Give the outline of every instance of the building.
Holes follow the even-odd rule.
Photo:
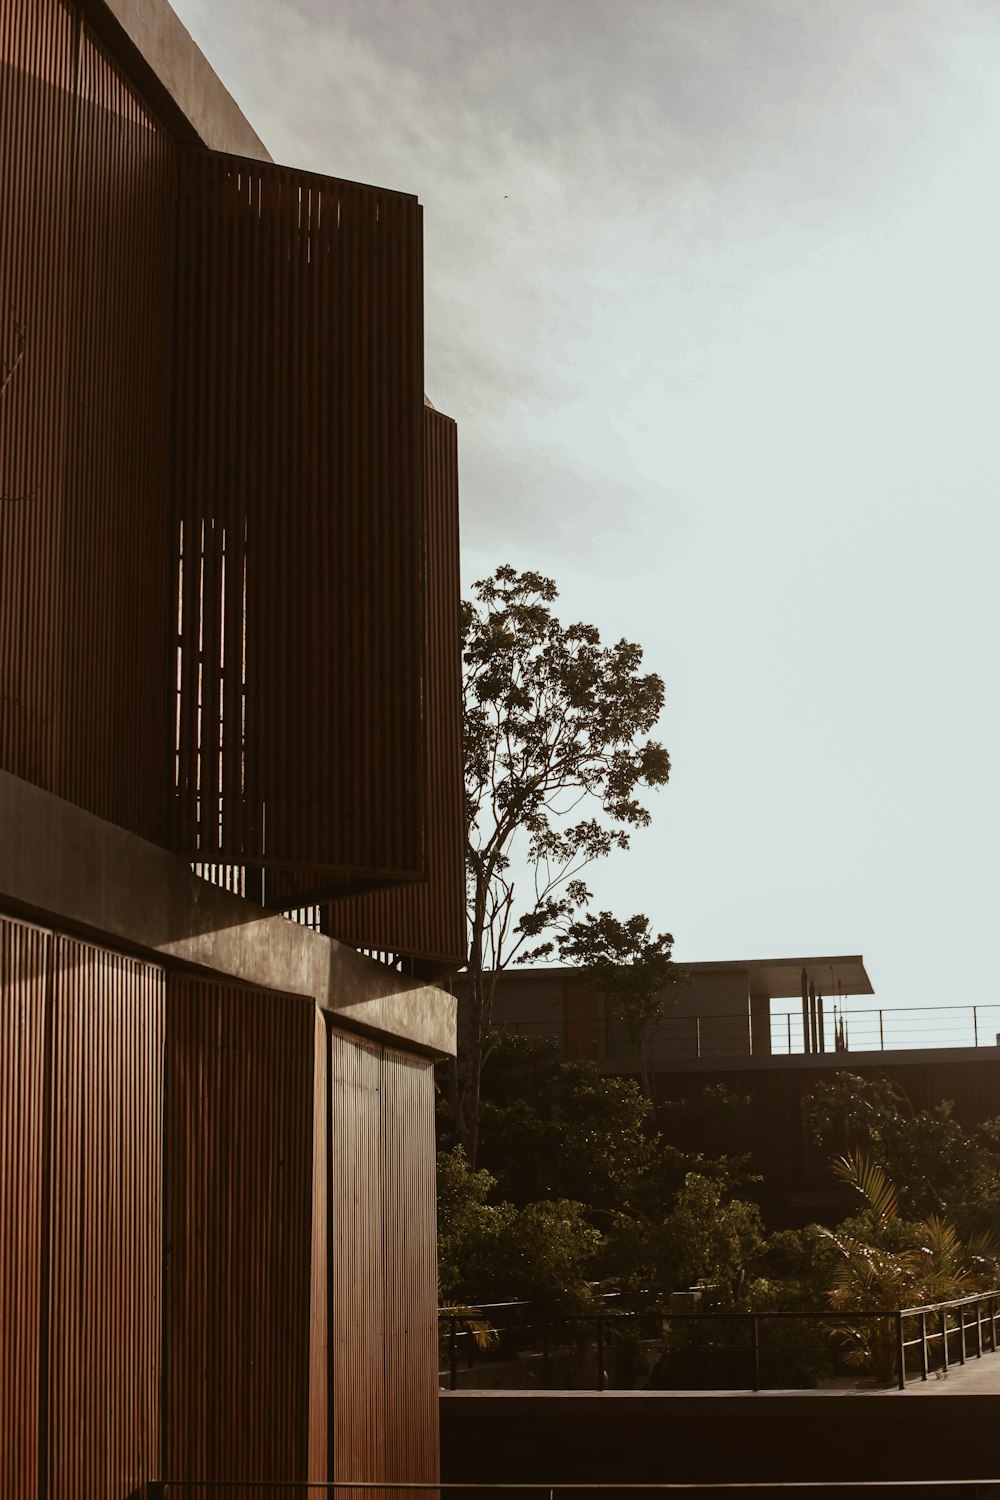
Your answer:
[[[554,1038],[567,1057],[589,1060],[608,1072],[639,1072],[642,1052],[649,1072],[671,1071],[678,1063],[718,1062],[722,1059],[764,1057],[783,1050],[820,1054],[836,1049],[839,1011],[845,998],[874,994],[861,955],[689,963],[679,966],[679,984],[663,998],[663,1017],[642,1044],[575,968],[511,968],[501,975],[494,998],[493,1024]]]
[[[804,1119],[804,1102],[811,1089],[838,1069],[891,1082],[918,1112],[952,1100],[955,1119],[968,1130],[1000,1114],[1000,1006],[945,1007],[911,1011],[856,1009],[856,998],[875,994],[860,955],[684,964],[688,979],[666,998],[664,1018],[642,1045],[574,968],[513,969],[501,975],[494,997],[493,1023],[504,1030],[551,1039],[566,1059],[593,1062],[603,1073],[645,1078],[655,1103],[689,1106],[691,1129],[685,1149],[704,1150],[699,1124],[705,1089],[722,1086],[733,1096],[748,1101],[746,1147],[762,1180],[753,1188],[770,1228],[789,1227],[838,1216],[844,1195],[831,1185],[827,1156],[812,1140]]]
[[[454,1001],[433,983],[464,959],[455,425],[423,398],[421,209],[413,196],[277,166],[163,0],[8,0],[0,12],[0,864],[0,1493],[19,1498],[140,1496],[164,1480],[435,1479],[438,1472],[432,1065],[454,1049]]]

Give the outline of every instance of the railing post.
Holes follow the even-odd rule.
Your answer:
[[[455,1315],[451,1315],[449,1320],[450,1324],[450,1346],[449,1350],[450,1372],[450,1387],[454,1392],[458,1387],[458,1361],[457,1338],[457,1320]]]
[[[965,1332],[965,1308],[963,1303],[959,1308],[959,1330],[960,1334],[959,1361],[960,1365],[964,1365],[966,1361]]]
[[[756,1314],[751,1314],[751,1321],[753,1355],[754,1391],[761,1390],[760,1365],[759,1322]]]
[[[949,1362],[947,1315],[946,1310],[942,1308],[940,1314],[942,1340],[943,1360],[943,1370],[946,1376],[948,1374]]]
[[[902,1311],[897,1309],[896,1316],[897,1349],[898,1367],[898,1388],[903,1391],[906,1385],[905,1366],[905,1345],[903,1327],[903,1316]]]
[[[787,1029],[787,1054],[791,1056],[792,1048],[791,1014],[789,1011],[786,1015]]]
[[[981,1297],[977,1296],[976,1303],[976,1358],[981,1360],[983,1352],[982,1327],[982,1301]]]
[[[922,1310],[920,1315],[921,1321],[921,1378],[923,1382],[927,1382],[929,1373],[928,1364],[927,1327],[927,1318],[926,1311]]]
[[[597,1320],[597,1373],[598,1379],[597,1388],[599,1392],[605,1390],[603,1319],[600,1315]]]
[[[972,1008],[973,1014],[974,1046],[978,1048],[978,1022],[977,1013],[978,1007],[974,1004]]]
[[[883,1011],[880,1007],[878,1014],[879,1014],[879,1019],[880,1050],[885,1050],[884,1043],[884,1030]]]

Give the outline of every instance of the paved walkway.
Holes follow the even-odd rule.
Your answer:
[[[905,1391],[879,1390],[868,1394],[904,1396],[909,1395],[971,1394],[980,1395],[1000,1395],[1000,1353],[986,1353],[980,1358],[970,1358],[964,1366],[959,1364],[950,1366],[946,1377],[940,1378],[932,1373],[926,1382],[920,1380],[908,1381]]]

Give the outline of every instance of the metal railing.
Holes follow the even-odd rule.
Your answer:
[[[580,1495],[600,1497],[609,1493],[634,1492],[638,1496],[661,1493],[697,1495],[701,1492],[779,1491],[788,1495],[805,1494],[815,1497],[845,1491],[930,1488],[973,1499],[998,1493],[996,1479],[877,1479],[730,1481],[717,1479],[649,1482],[450,1481],[272,1480],[170,1480],[146,1485],[144,1500],[159,1500],[214,1491],[229,1495],[233,1493],[310,1496],[325,1494],[335,1499],[344,1491],[355,1491],[364,1496],[382,1493],[391,1497],[409,1494],[482,1494],[497,1497],[508,1492],[523,1500],[535,1495],[544,1500]]]
[[[1000,1290],[918,1307],[856,1311],[689,1312],[667,1308],[649,1312],[609,1311],[575,1314],[543,1314],[524,1304],[497,1304],[489,1319],[489,1347],[481,1347],[483,1334],[469,1327],[469,1313],[442,1311],[439,1320],[440,1377],[449,1389],[565,1389],[801,1389],[815,1383],[815,1369],[829,1366],[833,1379],[848,1368],[838,1353],[835,1338],[853,1329],[865,1336],[872,1355],[902,1391],[910,1378],[927,1381],[930,1374],[997,1350]],[[787,1336],[797,1323],[808,1336],[795,1340]],[[769,1367],[780,1378],[764,1380]]]
[[[844,1000],[827,1003],[817,1022],[816,1038],[808,1037],[800,1005],[771,1011],[768,1034],[762,1038],[747,1014],[667,1014],[652,1030],[642,1051],[653,1070],[668,1061],[749,1056],[842,1055],[846,1053],[956,1048],[997,1048],[1000,1034],[1000,1003],[907,1007],[853,1008]],[[637,1066],[641,1049],[622,1021],[607,1018],[573,1023],[577,1034],[590,1032],[595,1048],[603,1047],[604,1061]],[[498,1032],[560,1038],[560,1025],[552,1021],[507,1018],[496,1022]]]
[[[823,1050],[828,1053],[864,1052],[957,1047],[996,1048],[1000,1034],[1000,1003],[888,1008],[851,1008],[842,1002],[827,1013],[824,1023]],[[771,1049],[773,1055],[794,1055],[806,1052],[802,1012],[800,1008],[773,1012],[771,1016]]]

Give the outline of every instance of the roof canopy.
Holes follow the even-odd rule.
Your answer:
[[[682,963],[682,967],[697,975],[712,972],[743,971],[748,974],[751,993],[772,998],[798,998],[802,992],[802,971],[818,993],[826,997],[873,994],[874,990],[860,955],[849,956],[809,957]]]

